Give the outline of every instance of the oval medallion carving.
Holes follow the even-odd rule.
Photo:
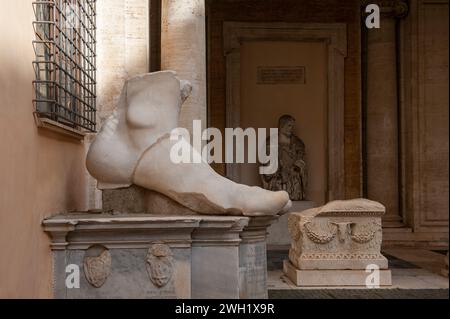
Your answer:
[[[170,280],[172,276],[173,272],[173,259],[170,248],[168,245],[157,243],[159,244],[154,244],[149,248],[146,259],[146,265],[148,274],[152,283],[156,286],[160,288],[166,285]]]
[[[105,282],[110,273],[111,269],[111,255],[109,251],[106,247],[99,245],[96,245],[89,247],[85,254],[83,264],[84,273],[87,281],[93,286],[97,288],[101,287]]]

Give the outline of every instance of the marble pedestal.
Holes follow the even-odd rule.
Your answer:
[[[266,245],[266,230],[274,217],[198,216],[158,216],[147,214],[113,214],[105,213],[97,214],[81,213],[56,216],[43,221],[44,230],[50,235],[53,258],[54,282],[54,298],[267,298]],[[67,281],[75,280],[77,269],[79,273],[79,285],[67,285]]]
[[[388,268],[388,261],[380,252],[382,237],[381,218],[384,213],[384,208],[381,204],[367,200],[360,199],[356,200],[331,202],[324,206],[307,210],[300,213],[290,213],[288,219],[288,228],[292,240],[289,252],[289,260],[284,260],[283,271],[297,286],[365,286],[374,280],[373,285],[378,286],[391,285],[391,274]]]

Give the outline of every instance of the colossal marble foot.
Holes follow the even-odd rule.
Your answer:
[[[193,210],[201,213],[214,214],[245,215],[251,216],[275,214],[289,208],[290,204],[288,193],[284,191],[273,192],[257,187],[252,187],[234,182],[216,173],[206,162],[196,163],[174,163],[170,158],[170,151],[175,143],[185,143],[191,152],[195,152],[187,141],[183,140],[176,142],[171,140],[167,134],[145,151],[138,164],[134,173],[133,182],[140,186],[160,192]],[[163,178],[153,178],[160,175],[163,171]]]
[[[105,123],[90,148],[87,157],[87,167],[90,174],[98,180],[101,189],[126,187],[135,184],[148,189],[157,191],[171,198],[181,204],[199,213],[254,216],[259,215],[272,215],[285,212],[291,205],[288,194],[283,191],[275,192],[236,183],[217,174],[206,162],[196,163],[174,163],[170,158],[170,150],[176,142],[170,140],[170,132],[177,127],[179,112],[182,103],[190,93],[191,88],[189,82],[177,80],[174,72],[163,71],[142,75],[128,80],[123,89],[119,104],[113,114]],[[188,142],[183,140],[187,148],[193,151]]]

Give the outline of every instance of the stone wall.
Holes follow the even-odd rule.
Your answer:
[[[148,19],[149,13],[148,0],[109,0],[107,1],[97,1],[97,91],[98,95],[97,99],[98,119],[100,125],[111,113],[117,102],[124,82],[127,78],[137,74],[144,73],[149,71],[149,24]]]
[[[83,210],[99,207],[100,198],[95,190],[95,181],[88,174],[85,168],[85,154],[92,136],[88,136],[82,141],[36,127],[33,115],[33,82],[34,76],[32,62],[35,58],[32,43],[34,36],[32,24],[34,17],[32,1],[4,2],[0,15],[1,33],[0,64],[4,66],[0,75],[0,96],[2,103],[0,110],[0,130],[2,137],[0,144],[0,174],[2,181],[0,188],[0,214],[1,218],[0,249],[4,258],[0,258],[0,298],[48,298],[53,296],[51,255],[48,236],[42,231],[41,220],[54,214],[74,210]],[[98,129],[102,122],[112,111],[124,81],[128,76],[148,71],[148,0],[102,0],[97,2],[97,85]]]
[[[448,25],[449,21],[448,0],[434,1],[418,0],[409,2],[409,10],[400,27],[401,40],[400,45],[401,70],[399,79],[401,87],[400,96],[400,125],[399,132],[401,159],[400,166],[403,186],[401,193],[404,222],[411,228],[411,234],[391,233],[384,237],[388,242],[410,246],[413,240],[416,246],[442,248],[448,247],[449,194],[448,163],[449,159],[448,138],[449,130],[448,113],[449,109],[448,90]]]
[[[123,85],[127,78],[139,74],[149,72],[149,0],[111,0],[107,1],[97,1],[97,34],[97,69],[96,73],[97,85],[97,129],[99,130],[104,121],[112,112],[118,102]],[[90,209],[101,209],[101,192],[96,189],[97,182],[88,174],[88,200]],[[91,133],[87,138],[86,151],[95,135]]]
[[[180,126],[192,131],[192,120],[201,120],[204,129],[206,126],[206,67],[205,61],[206,57],[205,44],[205,5],[204,0],[185,0],[181,1],[173,0],[162,0],[161,11],[161,66],[162,70],[174,70],[180,78],[191,82],[192,86],[192,91],[189,97],[184,103],[180,113],[179,122]]]
[[[34,120],[33,89],[34,72],[32,62],[35,58],[32,42],[35,38],[32,23],[34,16],[32,0],[25,1],[3,1],[0,13],[0,64],[2,68],[0,75],[0,176],[1,180],[0,189],[0,298],[48,298],[52,296],[52,262],[48,236],[42,231],[41,222],[44,218],[56,213],[76,209],[86,209],[87,201],[86,170],[84,166],[85,147],[83,142],[49,130],[38,128]]]

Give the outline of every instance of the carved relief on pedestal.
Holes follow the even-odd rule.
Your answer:
[[[158,243],[158,244],[154,244],[149,248],[146,259],[146,265],[148,274],[152,283],[156,286],[160,288],[164,286],[169,282],[172,277],[173,271],[173,259],[169,245]]]
[[[328,223],[327,228],[328,229],[322,230],[318,229],[314,229],[311,222],[307,221],[309,222],[304,223],[303,225],[306,236],[307,235],[308,239],[318,244],[325,244],[329,242],[335,237],[337,230],[337,228],[335,224]]]
[[[373,240],[377,231],[381,228],[381,223],[376,221],[372,221],[371,223],[361,224],[359,224],[355,223],[351,224],[351,232],[350,236],[353,241],[359,243],[364,244],[362,243],[367,243]]]
[[[93,287],[98,288],[102,286],[105,282],[110,273],[111,269],[111,263],[112,259],[109,251],[106,247],[99,245],[92,246],[86,251],[83,263],[84,272],[86,279]]]
[[[327,227],[324,229],[318,229],[314,227],[314,224],[309,221],[303,224],[304,231],[308,238],[310,240],[318,244],[325,244],[331,241],[337,234],[340,242],[344,242],[349,239],[353,240],[354,242],[362,244],[367,243],[374,239],[376,232],[381,226],[381,224],[374,221],[367,223],[341,222],[331,222],[327,223]]]

